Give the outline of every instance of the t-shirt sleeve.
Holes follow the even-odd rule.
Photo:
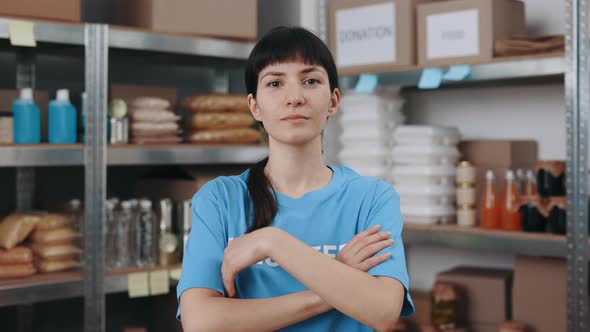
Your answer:
[[[180,299],[183,292],[192,288],[207,288],[216,291],[225,296],[224,288],[221,273],[221,268],[227,240],[227,229],[224,225],[218,203],[217,191],[214,180],[203,186],[194,196],[192,200],[192,227],[184,251],[181,274],[177,289],[177,296],[178,304],[177,319],[180,319]]]
[[[402,233],[403,223],[400,210],[400,203],[399,196],[392,187],[384,182],[379,182],[371,206],[365,227],[365,229],[378,224],[381,225],[380,232],[391,231],[391,237],[394,241],[393,245],[380,251],[376,255],[387,253],[391,253],[391,258],[369,270],[368,273],[374,276],[386,276],[396,279],[401,282],[405,289],[405,296],[401,314],[402,318],[412,315],[415,310],[413,302],[409,291],[410,289],[409,278],[406,265],[405,253],[402,238]]]

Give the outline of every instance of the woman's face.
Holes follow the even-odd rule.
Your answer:
[[[269,135],[269,139],[278,141],[284,144],[297,145],[303,145],[319,137],[326,124],[327,118],[336,114],[340,98],[338,89],[331,93],[327,71],[322,66],[305,64],[301,62],[287,62],[267,66],[260,72],[258,82],[256,99],[250,93],[248,100],[252,114],[257,121],[261,121]]]

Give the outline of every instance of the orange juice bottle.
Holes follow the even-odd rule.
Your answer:
[[[502,199],[501,210],[501,217],[502,229],[506,230],[517,231],[522,229],[520,210],[519,212],[520,205],[517,186],[516,184],[514,172],[511,170],[507,170],[505,177],[505,181]]]
[[[480,220],[480,227],[488,229],[499,229],[501,226],[500,211],[500,207],[498,201],[498,196],[496,187],[495,182],[495,177],[493,171],[487,170],[485,175],[486,179],[485,187],[483,192],[480,213],[481,213]]]

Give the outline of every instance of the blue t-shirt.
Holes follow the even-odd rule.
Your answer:
[[[310,192],[299,198],[295,198],[276,192],[279,209],[272,225],[285,231],[319,251],[335,259],[341,248],[356,234],[376,224],[382,225],[380,231],[391,231],[395,244],[377,254],[388,252],[392,254],[391,258],[367,271],[370,275],[391,277],[401,281],[406,291],[401,316],[409,316],[415,311],[409,292],[409,282],[402,239],[402,221],[399,205],[399,196],[389,184],[376,178],[360,176],[352,170],[343,166],[331,166],[333,173],[331,181],[323,188]],[[250,203],[249,214],[253,215],[247,188],[248,170],[238,176],[223,176],[209,182],[196,193],[192,200],[193,216],[192,228],[185,250],[180,281],[177,287],[178,300],[185,290],[192,288],[208,288],[225,295],[221,272],[224,250],[230,240],[244,234],[247,229],[246,208]],[[240,272],[236,278],[236,298],[250,299],[275,297],[306,290],[305,286],[269,258]],[[372,331],[369,327],[336,310],[332,310],[283,329],[285,331]],[[177,319],[181,315],[178,308]]]

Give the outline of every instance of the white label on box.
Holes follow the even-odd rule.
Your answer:
[[[337,59],[337,65],[341,67],[393,62],[396,60],[396,49],[395,4],[391,3],[380,4],[349,9],[345,9],[337,10],[335,16]]]
[[[441,14],[429,15],[426,19],[426,59],[435,59],[453,57],[473,56],[479,54],[479,11],[476,9]]]

